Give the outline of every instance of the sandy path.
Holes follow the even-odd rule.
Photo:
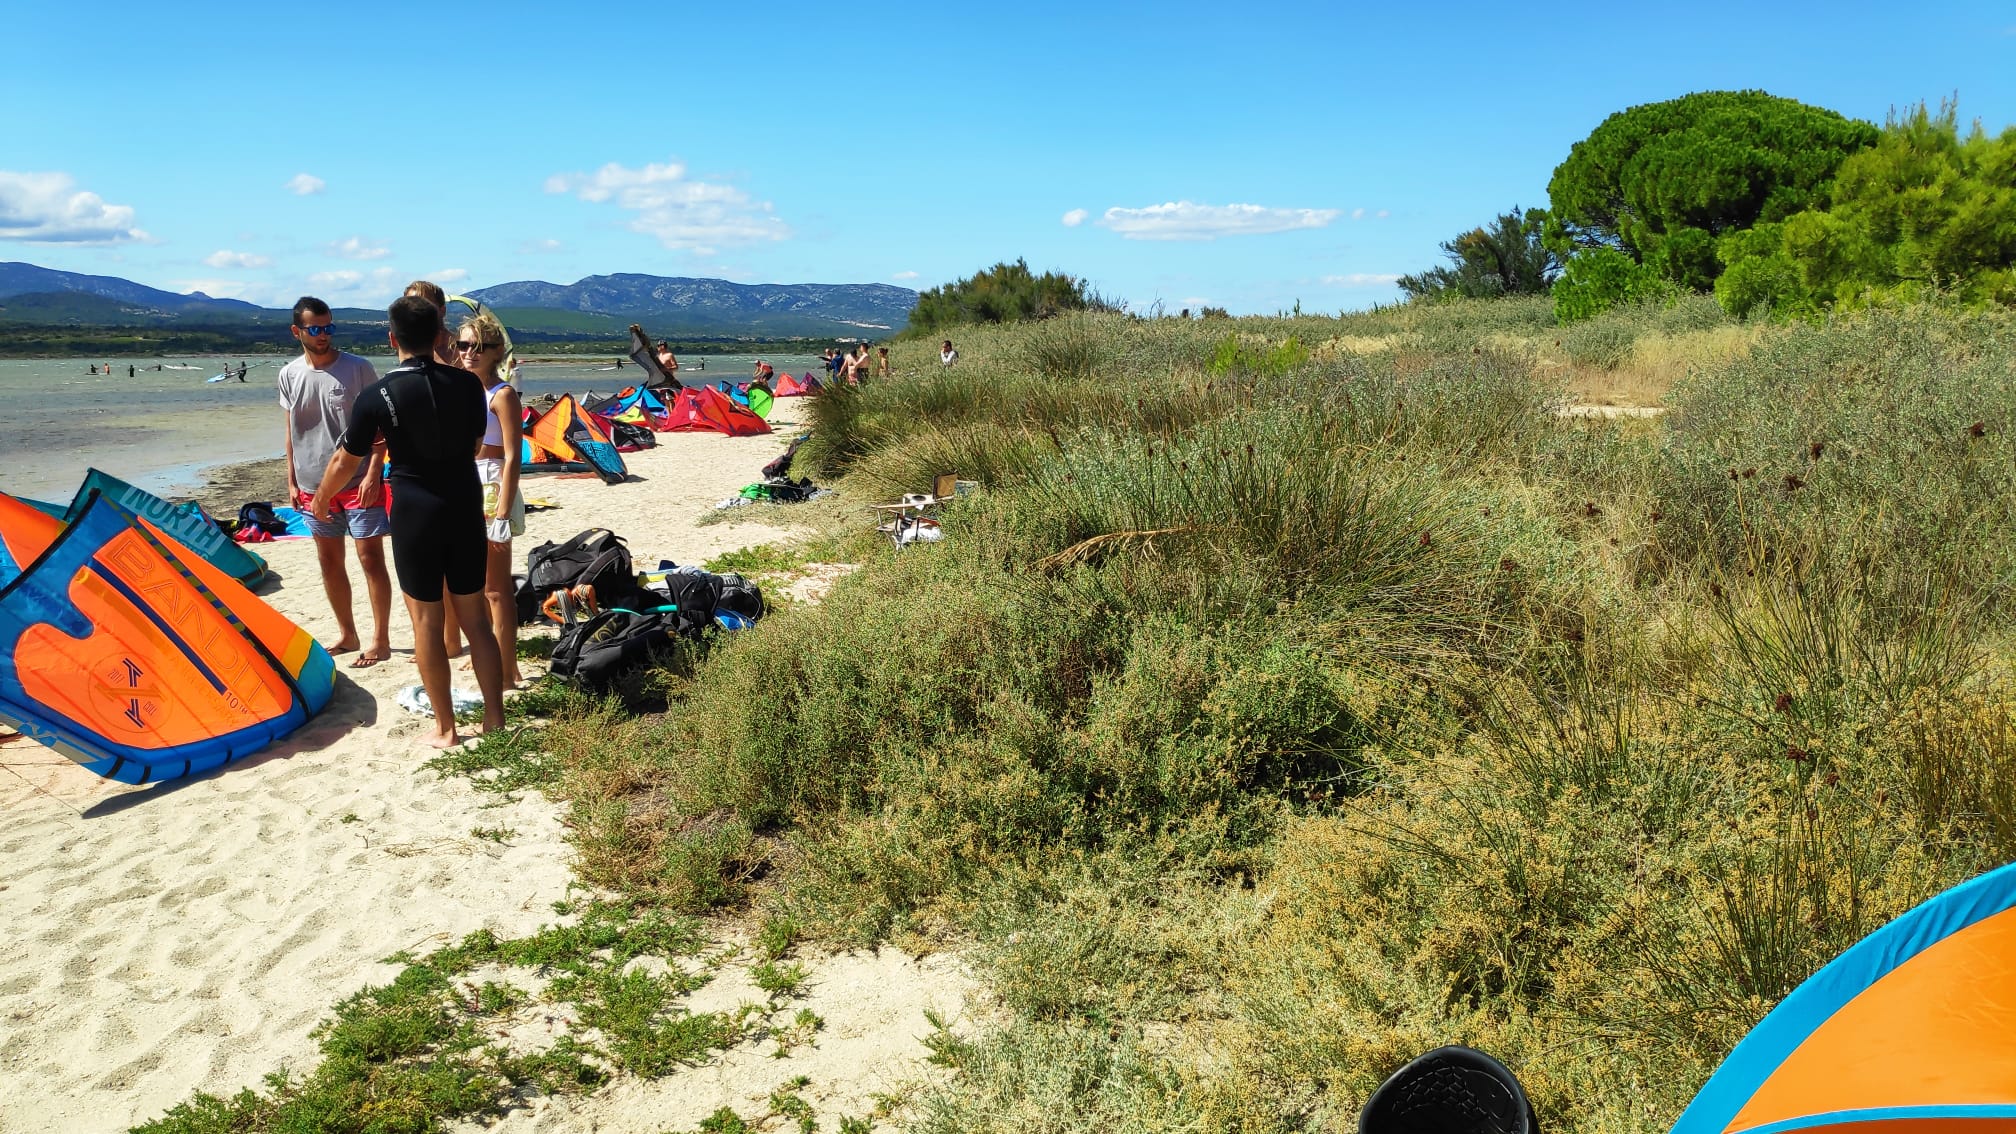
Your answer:
[[[0,1131],[115,1131],[157,1115],[196,1089],[231,1094],[286,1061],[303,1067],[315,1054],[308,1032],[335,1000],[396,973],[378,960],[397,950],[447,941],[480,927],[515,936],[548,921],[570,878],[557,808],[535,793],[509,804],[423,770],[422,720],[395,707],[390,694],[417,679],[410,662],[411,632],[402,608],[392,617],[393,660],[370,670],[341,669],[336,699],[311,725],[257,757],[205,778],[137,789],[109,783],[18,737],[0,745],[0,919],[9,940],[0,973]],[[640,565],[668,557],[683,564],[784,536],[783,530],[750,523],[694,527],[694,520],[750,481],[796,430],[796,406],[784,401],[771,437],[663,434],[658,449],[626,456],[637,480],[613,487],[592,479],[527,478],[527,493],[560,506],[531,514],[516,553],[595,525],[625,536]],[[335,633],[307,539],[260,546],[281,580],[265,599],[326,643]],[[924,1030],[916,1005],[897,997],[885,1021],[908,1040]],[[884,987],[909,960],[871,958],[859,978]],[[471,836],[475,827],[514,829],[506,845]],[[535,1129],[560,1129],[556,1113],[542,1115]]]

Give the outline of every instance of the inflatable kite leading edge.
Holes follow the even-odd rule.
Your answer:
[[[1860,941],[1795,989],[1739,1043],[1675,1123],[1672,1134],[1778,1134],[1791,1131],[1869,1134],[1947,1134],[2016,1130],[2016,908],[2016,866],[2010,864],[1935,896]]]
[[[94,493],[68,524],[0,493],[0,719],[106,778],[134,785],[201,773],[262,749],[297,728],[326,705],[333,692],[334,663],[318,643],[224,572],[109,497]]]

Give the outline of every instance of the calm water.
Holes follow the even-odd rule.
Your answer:
[[[138,360],[112,357],[113,374],[90,374],[91,359],[0,360],[0,492],[66,502],[88,468],[97,467],[159,493],[200,484],[206,467],[284,456],[283,422],[277,402],[276,375],[285,357],[243,358],[250,366],[244,385],[234,379],[210,385],[205,379],[242,360],[236,356]],[[524,393],[613,393],[642,375],[631,363],[614,370],[604,361],[527,364],[520,371]],[[683,365],[704,361],[705,371],[680,374],[690,383],[746,379],[753,371],[756,355],[682,357]],[[822,372],[813,356],[764,355],[782,373]],[[381,375],[396,362],[390,357],[368,356]],[[193,370],[153,370],[156,364],[195,366]]]

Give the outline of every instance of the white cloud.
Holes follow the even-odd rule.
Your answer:
[[[1390,211],[1382,209],[1375,214],[1377,218],[1386,218],[1390,216]]]
[[[1227,236],[1254,235],[1326,227],[1339,216],[1339,210],[1278,208],[1247,204],[1209,205],[1180,201],[1136,209],[1111,207],[1095,223],[1132,240],[1211,240]]]
[[[359,306],[378,306],[389,302],[408,278],[393,267],[381,266],[367,270],[357,269],[338,269],[314,273],[307,277],[307,283],[325,300],[342,305]]]
[[[368,243],[362,238],[354,236],[339,242],[333,242],[328,245],[329,252],[341,258],[355,260],[373,260],[384,259],[392,255],[389,247]]]
[[[305,196],[322,193],[326,186],[326,182],[320,178],[302,171],[285,183],[287,189],[297,195]]]
[[[133,225],[135,211],[129,206],[109,205],[95,193],[78,190],[69,174],[0,171],[0,239],[46,244],[109,244],[133,241],[151,243],[153,238]]]
[[[919,272],[909,270],[894,273],[891,278],[900,281],[907,281],[919,278]]]
[[[271,266],[270,258],[259,254],[219,250],[206,257],[203,262],[211,267],[220,269],[231,268],[254,269]]]
[[[1350,215],[1353,220],[1363,219],[1367,215],[1367,210],[1361,206],[1353,209]]]
[[[754,200],[740,188],[688,179],[683,163],[673,162],[632,169],[611,162],[591,174],[563,173],[547,177],[544,187],[549,194],[572,194],[589,203],[611,203],[634,214],[626,227],[655,238],[667,249],[711,256],[721,247],[787,239],[792,234],[788,226],[775,216],[771,202]]]
[[[1061,218],[1061,223],[1066,227],[1079,227],[1089,216],[1089,212],[1081,207],[1065,212]]]
[[[520,253],[536,253],[549,254],[561,251],[564,247],[561,241],[550,238],[535,240],[527,240],[519,246]]]
[[[430,273],[425,277],[437,283],[444,284],[465,281],[470,274],[466,269],[458,268],[449,268]]]
[[[1387,286],[1398,281],[1398,274],[1376,273],[1352,273],[1341,275],[1327,275],[1320,278],[1324,285],[1350,287]]]

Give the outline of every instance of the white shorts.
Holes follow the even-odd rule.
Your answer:
[[[479,479],[484,489],[484,501],[483,505],[486,527],[490,527],[492,542],[504,542],[495,538],[496,532],[490,521],[496,514],[504,462],[500,459],[479,458],[475,462]],[[514,496],[508,515],[509,532],[513,536],[523,535],[525,528],[525,506],[521,488]]]

